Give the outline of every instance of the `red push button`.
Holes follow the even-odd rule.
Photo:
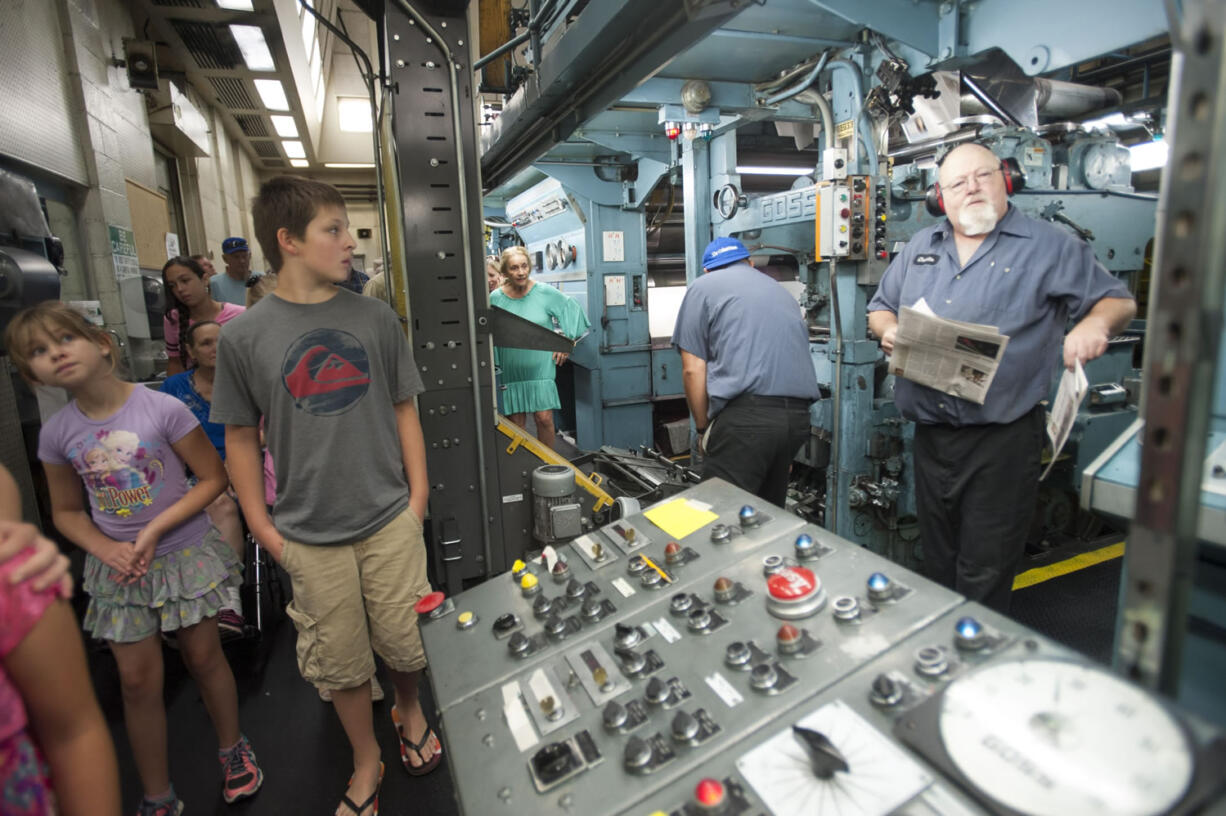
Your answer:
[[[723,784],[717,780],[709,778],[703,778],[696,786],[694,794],[695,802],[704,809],[714,809],[724,803],[725,791]]]
[[[440,591],[436,591],[428,594],[419,600],[414,606],[415,612],[420,615],[427,615],[431,613],[441,605],[445,599],[444,593]]]
[[[804,567],[796,566],[786,568],[771,576],[768,582],[768,590],[772,598],[782,601],[795,601],[804,599],[813,594],[818,586],[817,578],[810,569]]]

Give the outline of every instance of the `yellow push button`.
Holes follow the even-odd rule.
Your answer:
[[[528,590],[537,586],[538,580],[536,576],[531,573],[527,573],[521,578],[520,583],[522,590]]]

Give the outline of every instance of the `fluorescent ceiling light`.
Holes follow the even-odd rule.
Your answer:
[[[295,138],[299,135],[293,116],[281,115],[271,115],[272,123],[278,135],[284,138]]]
[[[363,97],[339,97],[337,101],[338,121],[340,130],[344,132],[371,132],[372,127],[370,99]]]
[[[217,0],[217,6],[222,9],[226,10],[247,11],[249,12],[254,10],[252,0]]]
[[[282,146],[287,156],[291,158],[305,158],[305,152],[304,147],[301,141],[292,140],[282,142]]]
[[[242,54],[244,60],[248,68],[253,71],[270,71],[275,70],[275,63],[262,32],[260,26],[242,25],[230,25],[229,28]]]
[[[794,177],[799,176],[809,175],[814,172],[814,168],[805,166],[789,167],[747,166],[736,166],[736,172],[740,174],[755,175],[771,175],[790,176]]]
[[[254,83],[257,91],[265,107],[271,110],[289,111],[290,106],[281,81],[274,79],[254,79]]]
[[[324,163],[325,168],[338,169],[373,169],[375,165],[372,163]]]
[[[304,168],[309,166],[309,161],[305,159],[291,159],[289,164],[293,167],[298,168]]]
[[[1130,146],[1129,150],[1131,155],[1131,169],[1133,173],[1164,167],[1167,162],[1169,151],[1169,146],[1164,140],[1155,140],[1153,141]]]

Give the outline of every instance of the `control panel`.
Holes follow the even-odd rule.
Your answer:
[[[855,175],[830,183],[819,183],[817,187],[818,207],[815,222],[815,241],[818,256],[822,258],[834,257],[852,260],[864,260],[873,257],[870,253],[875,244],[873,185],[870,176]]]
[[[1148,803],[1192,802],[1202,795],[1197,768],[1221,759],[1221,740],[1099,668],[951,592],[716,479],[667,500],[682,503],[624,518],[451,599],[423,601],[421,625],[458,800],[465,814],[695,814],[894,813],[1034,812],[1073,813],[1161,812],[1123,807],[1139,795]],[[1120,793],[1088,782],[1099,758],[1136,750]],[[1026,787],[1065,787],[1049,795],[1054,810],[1009,809],[1036,793]],[[690,519],[686,535],[674,536],[680,516]],[[1099,735],[1097,717],[1111,730]]]

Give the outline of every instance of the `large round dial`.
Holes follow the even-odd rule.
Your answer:
[[[1193,760],[1188,739],[1180,724],[1153,698],[1103,669],[1061,660],[1037,659],[1006,662],[988,667],[952,682],[943,695],[939,721],[941,739],[951,760],[968,781],[1001,804],[1027,815],[1107,814],[1125,816],[1165,813],[1185,795],[1193,775]]]

